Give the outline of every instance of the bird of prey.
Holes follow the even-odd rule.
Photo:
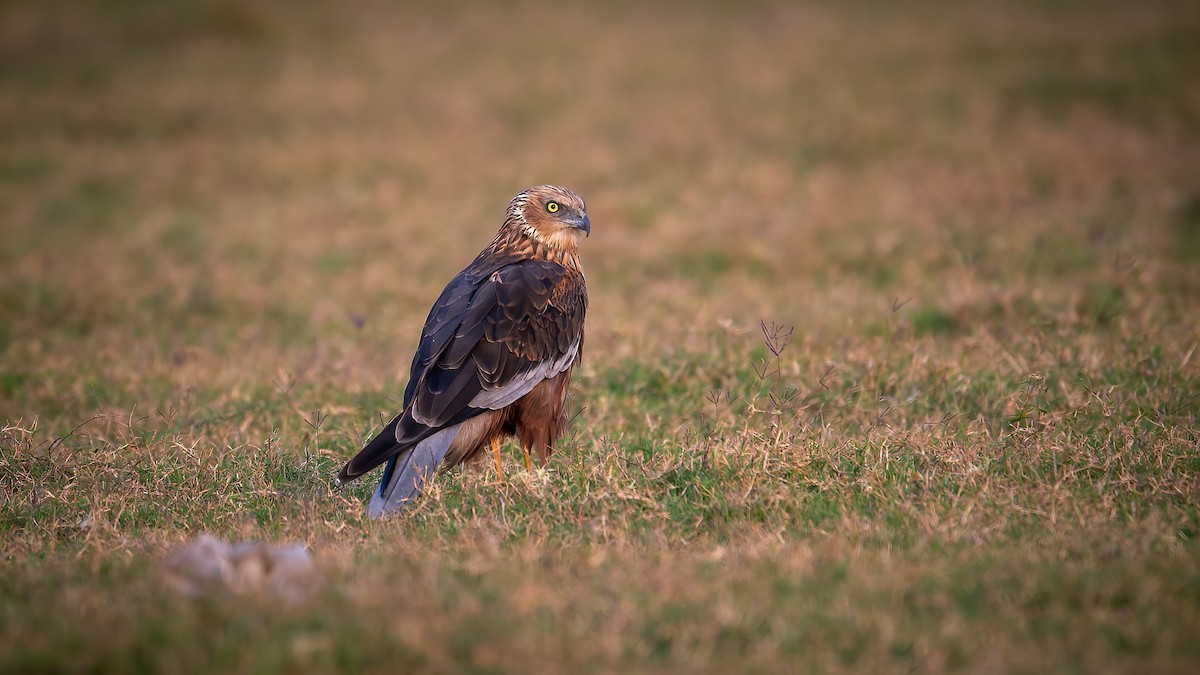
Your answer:
[[[569,377],[582,355],[587,294],[577,247],[592,229],[583,199],[564,187],[542,185],[520,192],[509,203],[503,223],[492,242],[446,286],[428,314],[412,364],[401,411],[340,470],[336,484],[345,484],[386,462],[381,482],[366,510],[371,519],[403,507],[416,497],[438,467],[444,469],[477,459],[489,446],[500,474],[500,443],[506,437],[515,436],[521,444],[527,469],[532,451],[543,465],[566,426],[566,400]]]

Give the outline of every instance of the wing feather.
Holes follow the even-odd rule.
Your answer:
[[[421,364],[415,361],[412,377],[416,383],[411,404],[418,419],[428,426],[441,426],[460,415],[465,408],[498,409],[516,401],[540,381],[564,371],[577,354],[585,308],[582,293],[562,292],[564,284],[574,286],[574,277],[563,267],[550,261],[526,260],[501,267],[479,282],[473,294],[454,294],[458,318],[451,318],[451,313],[439,313],[440,324],[457,324],[445,345],[424,343],[447,332],[442,328],[436,336],[427,333],[418,352],[426,356]],[[505,394],[488,394],[503,389]]]
[[[583,278],[579,271],[545,260],[507,258],[489,261],[480,258],[451,281],[429,312],[414,358],[404,400],[405,410],[392,424],[394,445],[371,442],[342,471],[347,480],[360,475],[444,428],[455,425],[486,410],[498,410],[517,401],[545,379],[559,374],[576,362],[581,351],[587,299]]]

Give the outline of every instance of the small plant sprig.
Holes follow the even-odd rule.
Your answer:
[[[760,329],[763,335],[765,345],[773,356],[773,364],[764,359],[761,366],[755,365],[755,370],[761,380],[766,380],[771,374],[775,376],[777,383],[781,382],[780,357],[790,341],[794,330],[793,326],[785,326],[772,321],[769,327],[764,320],[760,320]]]
[[[781,357],[791,340],[794,330],[794,326],[779,324],[773,321],[768,324],[765,320],[760,320],[760,327],[765,345],[771,355],[770,359],[765,358],[759,363],[752,365],[760,382],[767,383],[769,387],[766,394],[771,403],[770,413],[777,415],[792,404],[798,394],[798,390],[786,387],[782,379]],[[769,382],[773,378],[774,382]]]
[[[302,419],[309,427],[313,429],[313,445],[318,453],[319,451],[319,434],[324,421],[328,418],[328,414],[319,409],[311,412],[308,416]],[[312,458],[309,445],[305,444],[305,464],[307,465],[311,462]]]

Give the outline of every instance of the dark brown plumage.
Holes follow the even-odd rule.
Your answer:
[[[515,435],[527,457],[534,451],[543,465],[566,426],[566,395],[571,372],[581,357],[587,297],[584,275],[577,256],[579,242],[591,231],[584,201],[570,190],[554,186],[536,186],[517,195],[509,204],[503,224],[492,242],[447,285],[428,315],[413,362],[401,412],[338,473],[338,484],[349,482],[387,461],[382,481],[367,510],[372,517],[402,506],[416,496],[434,471],[477,459],[487,446],[492,448],[499,472],[499,443],[506,437]]]

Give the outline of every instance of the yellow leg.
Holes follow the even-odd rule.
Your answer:
[[[500,438],[498,436],[491,438],[491,448],[493,453],[495,464],[497,479],[503,479],[500,450],[501,446]]]
[[[522,449],[524,462],[527,472],[533,471],[532,470],[530,454],[530,449],[524,445],[522,445]]]

